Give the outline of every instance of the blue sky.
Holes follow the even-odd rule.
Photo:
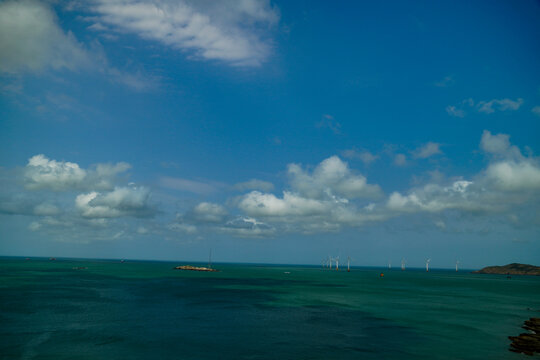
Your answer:
[[[452,268],[457,260],[468,268],[513,262],[540,263],[540,158],[540,5],[535,1],[420,2],[371,2],[339,3],[307,1],[94,1],[0,1],[0,6],[0,255],[122,258],[203,261],[212,247],[215,261],[319,264],[327,255],[353,258],[354,265],[398,265],[404,258],[409,266],[422,266],[429,257],[433,267]]]

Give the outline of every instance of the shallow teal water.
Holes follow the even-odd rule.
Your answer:
[[[540,277],[477,275],[465,272],[396,270],[360,268],[350,271],[331,271],[313,267],[288,266],[267,266],[219,264],[220,273],[206,273],[171,270],[176,263],[63,260],[52,261],[0,258],[0,359],[287,359],[518,359],[526,356],[509,352],[507,336],[520,334],[523,320],[540,315]]]

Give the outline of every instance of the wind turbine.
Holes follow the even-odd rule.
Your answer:
[[[336,265],[336,270],[339,270],[339,255],[336,259],[335,257]]]
[[[348,256],[347,259],[347,272],[350,272],[350,256]]]
[[[429,264],[431,260],[430,258],[426,260],[426,272],[429,272]]]
[[[404,271],[405,269],[405,260],[406,259],[402,258],[401,265],[401,270]]]
[[[459,260],[457,260],[455,265],[455,269],[457,273],[458,272],[458,268]]]
[[[391,266],[391,261],[389,261],[388,264],[388,269],[391,269],[392,265]]]

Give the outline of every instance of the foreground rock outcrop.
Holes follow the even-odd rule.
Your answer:
[[[508,337],[512,342],[509,350],[515,352],[533,356],[535,352],[536,353],[540,354],[540,318],[531,318],[524,322],[523,328],[529,331],[529,333],[523,333],[518,336],[510,336]]]
[[[540,275],[540,267],[526,264],[513,263],[508,265],[500,266],[490,266],[474,272],[472,273],[485,274],[492,274],[515,275]]]

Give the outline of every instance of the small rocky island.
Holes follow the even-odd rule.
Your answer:
[[[526,264],[513,263],[508,265],[500,266],[490,266],[474,272],[472,273],[483,274],[491,274],[514,275],[540,275],[540,267]]]
[[[509,338],[512,342],[510,346],[509,350],[513,352],[522,353],[532,356],[536,353],[540,354],[540,318],[531,318],[524,322],[523,328],[529,331],[529,333],[523,333],[518,336],[509,336]]]
[[[182,265],[174,268],[174,269],[179,270],[202,271],[205,272],[217,272],[218,270],[207,267],[197,267],[189,265]]]

